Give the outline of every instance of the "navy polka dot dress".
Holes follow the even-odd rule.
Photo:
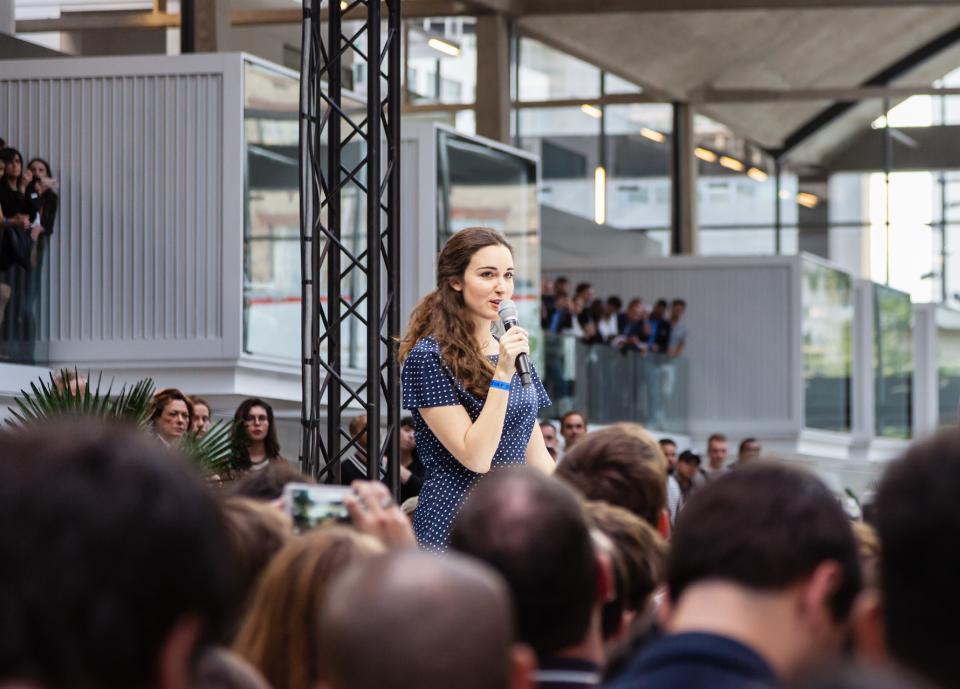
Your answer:
[[[410,351],[402,367],[403,408],[413,411],[417,452],[425,468],[425,475],[414,517],[414,530],[421,548],[439,552],[446,551],[449,532],[453,519],[473,486],[483,476],[468,469],[447,450],[426,424],[419,412],[420,408],[462,405],[473,422],[478,418],[485,401],[466,390],[441,360],[439,344],[430,336],[418,341]],[[491,470],[508,466],[524,465],[526,448],[539,410],[551,402],[536,372],[532,370],[533,385],[524,389],[517,374],[513,378],[501,439],[492,461]]]

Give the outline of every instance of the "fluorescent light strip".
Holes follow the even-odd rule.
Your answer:
[[[662,143],[666,140],[666,136],[662,133],[658,131],[649,128],[643,127],[640,131],[641,136],[658,143]]]
[[[801,192],[796,195],[796,200],[799,205],[812,209],[816,207],[819,203],[819,198],[814,194],[805,192]]]
[[[750,167],[747,172],[747,176],[754,180],[758,182],[765,182],[768,178],[768,174],[764,171],[760,169],[755,167]]]
[[[742,172],[745,168],[744,164],[740,161],[734,158],[727,156],[720,156],[719,161],[720,165],[736,172]]]
[[[715,153],[707,149],[701,147],[697,147],[694,152],[695,156],[701,160],[709,163],[713,163],[717,161],[718,157]]]
[[[433,37],[428,39],[427,44],[430,47],[448,56],[456,57],[460,55],[461,49],[454,44],[435,37]]]
[[[603,115],[603,111],[599,107],[589,104],[582,104],[581,107],[581,111],[585,114],[593,118],[597,119],[601,119]]]
[[[598,166],[595,170],[595,214],[594,219],[597,224],[604,224],[606,211],[606,172],[603,166]]]

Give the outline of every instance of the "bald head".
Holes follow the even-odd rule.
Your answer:
[[[435,689],[504,689],[509,685],[511,649],[513,638],[509,593],[499,577],[485,565],[454,555],[440,557],[415,551],[386,554],[349,567],[334,583],[320,618],[326,642],[320,650],[322,685],[334,689]]]
[[[531,645],[539,656],[556,653],[582,642],[588,631],[592,612],[596,604],[597,578],[596,554],[582,507],[572,490],[561,482],[532,469],[497,470],[479,482],[454,522],[450,542],[452,548],[489,564],[503,576],[511,590],[515,602],[519,639]]]

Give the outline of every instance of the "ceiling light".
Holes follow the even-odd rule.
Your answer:
[[[747,172],[747,176],[754,180],[758,182],[765,182],[768,178],[768,174],[764,171],[760,169],[755,167],[750,167]]]
[[[606,203],[605,197],[606,193],[606,174],[604,166],[598,166],[595,170],[595,222],[601,225],[605,223]]]
[[[339,4],[341,12],[342,11],[346,11],[349,5],[347,1],[345,0],[341,0],[340,4]]]
[[[666,136],[662,133],[658,131],[648,128],[644,127],[640,129],[640,135],[646,138],[658,143],[662,143],[666,140]]]
[[[457,45],[447,40],[435,37],[430,37],[427,42],[428,46],[446,55],[454,57],[460,56],[461,48]]]
[[[718,157],[715,153],[705,148],[697,147],[694,152],[695,156],[700,159],[704,161],[709,163],[713,163],[717,161]]]
[[[798,204],[807,208],[815,208],[819,202],[819,198],[814,194],[805,192],[801,192],[796,195],[796,200]]]
[[[587,115],[593,118],[597,119],[601,119],[603,115],[603,111],[599,107],[589,104],[582,104],[581,107],[581,111]]]
[[[745,168],[744,164],[740,161],[734,158],[727,156],[720,156],[719,161],[720,165],[736,172],[742,172]]]

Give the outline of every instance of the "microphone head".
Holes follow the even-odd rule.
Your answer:
[[[506,299],[501,301],[498,310],[498,314],[502,322],[510,321],[517,322],[518,318],[518,314],[516,306],[512,300]]]

